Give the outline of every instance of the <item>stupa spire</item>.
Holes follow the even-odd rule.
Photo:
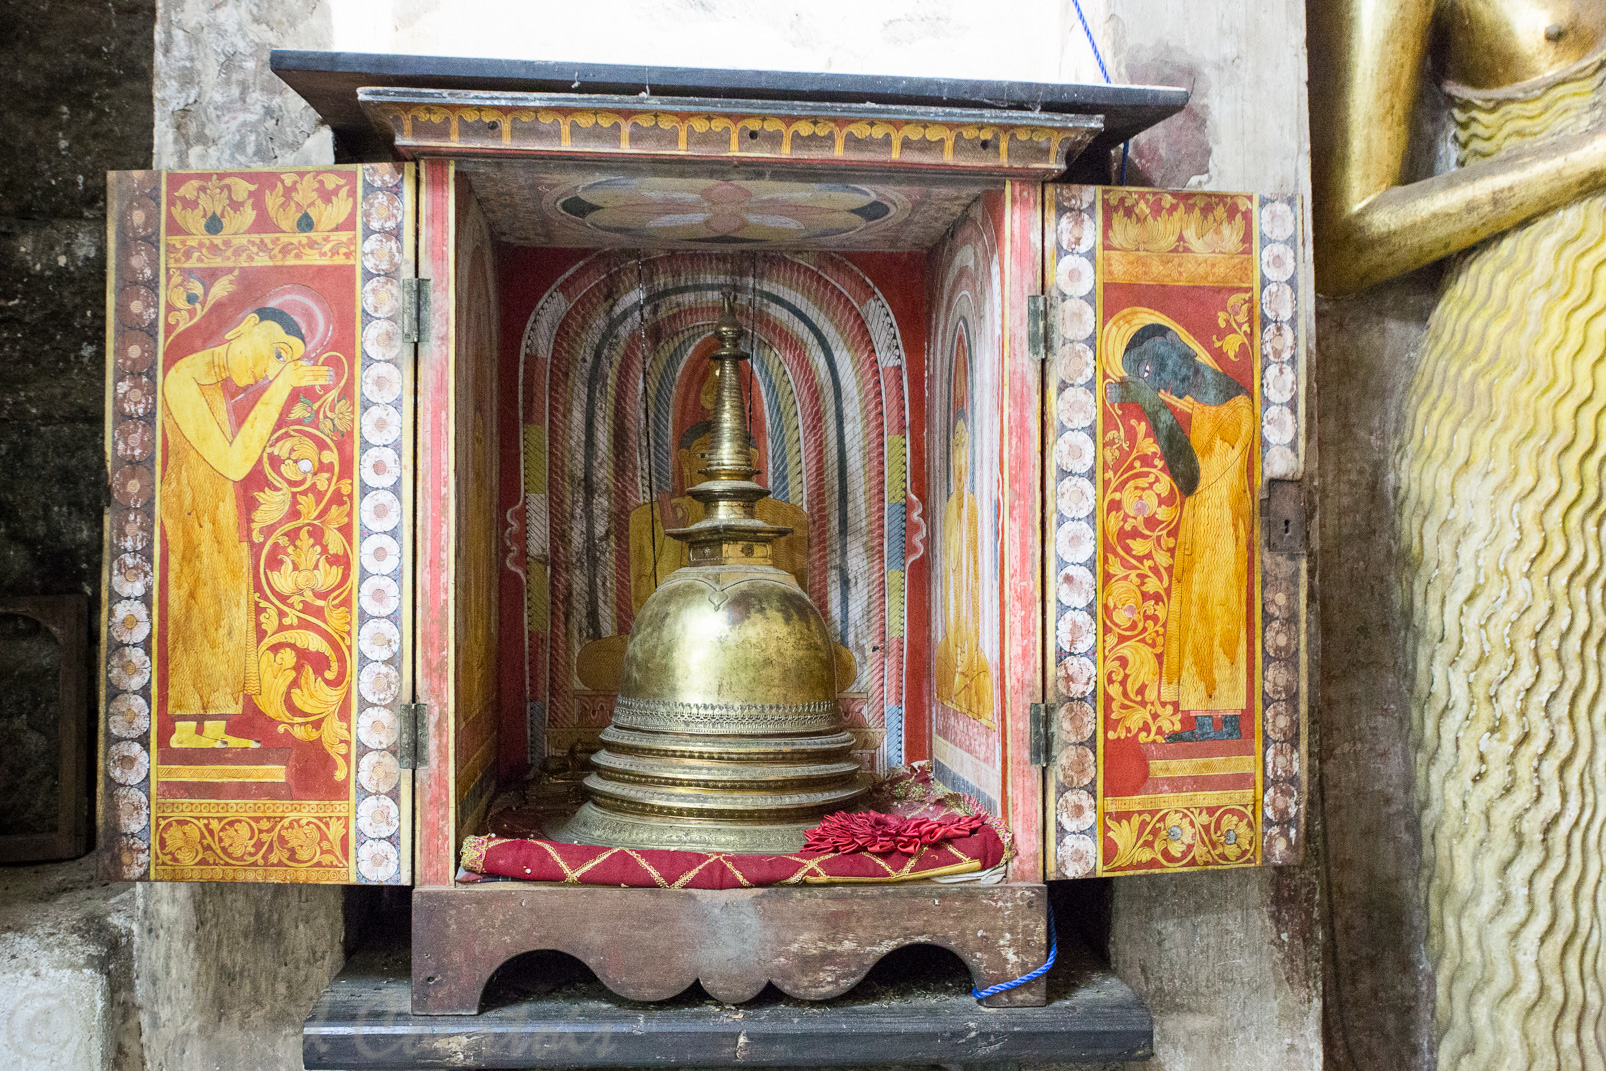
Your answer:
[[[770,542],[791,533],[791,528],[772,525],[758,518],[755,504],[769,495],[768,489],[752,479],[758,473],[752,463],[752,441],[739,366],[750,357],[738,344],[742,329],[736,315],[734,295],[725,293],[722,314],[714,330],[720,346],[708,357],[715,369],[717,385],[710,423],[710,446],[702,473],[704,480],[686,492],[705,507],[704,518],[687,528],[668,530],[667,535],[691,545],[691,560],[698,565],[725,561],[768,559]]]

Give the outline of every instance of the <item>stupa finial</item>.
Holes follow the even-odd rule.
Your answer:
[[[713,331],[720,345],[709,357],[718,379],[710,423],[710,446],[702,473],[704,481],[688,489],[688,495],[705,506],[705,518],[686,528],[669,530],[666,534],[691,545],[691,561],[702,564],[723,560],[750,560],[769,557],[768,543],[790,533],[791,529],[772,525],[756,517],[755,503],[769,496],[768,489],[753,480],[757,472],[752,463],[752,440],[739,368],[750,357],[738,344],[742,331],[733,293],[724,293],[722,314]]]

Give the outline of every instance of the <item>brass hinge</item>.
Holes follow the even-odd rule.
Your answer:
[[[1049,347],[1048,338],[1047,304],[1045,295],[1028,295],[1026,311],[1028,350],[1032,357],[1040,361],[1047,360]]]
[[[1304,485],[1302,480],[1269,479],[1267,483],[1267,495],[1265,511],[1265,536],[1267,549],[1274,553],[1304,556],[1307,552],[1307,534]]]
[[[427,342],[430,313],[430,279],[411,278],[402,280],[401,327],[404,342],[412,343]]]
[[[401,704],[399,710],[398,765],[403,769],[418,769],[428,766],[428,704],[415,702]]]
[[[1042,703],[1030,703],[1028,728],[1029,738],[1029,761],[1032,766],[1046,766],[1049,762],[1048,718],[1046,705]]]

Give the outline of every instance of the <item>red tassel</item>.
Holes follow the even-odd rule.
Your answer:
[[[953,814],[939,818],[909,818],[877,812],[838,812],[828,816],[806,835],[804,851],[845,853],[865,851],[875,854],[898,852],[913,854],[921,847],[971,836],[985,824],[983,816]]]

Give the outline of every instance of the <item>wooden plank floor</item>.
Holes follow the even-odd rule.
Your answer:
[[[1152,1054],[1152,1018],[1133,992],[1080,946],[1066,942],[1050,979],[1050,1003],[1043,1007],[984,1009],[971,997],[969,975],[952,953],[922,945],[890,954],[851,992],[823,1003],[794,1000],[771,988],[743,1006],[720,1005],[695,986],[677,998],[652,1004],[626,1001],[606,991],[578,961],[556,953],[532,953],[509,964],[490,982],[485,1011],[476,1016],[413,1016],[410,1012],[410,964],[407,949],[358,952],[316,1003],[304,1027],[304,1062],[308,1071],[348,1071],[453,1068],[826,1066],[1010,1063],[1023,1060],[1061,1063],[1147,1060]]]

